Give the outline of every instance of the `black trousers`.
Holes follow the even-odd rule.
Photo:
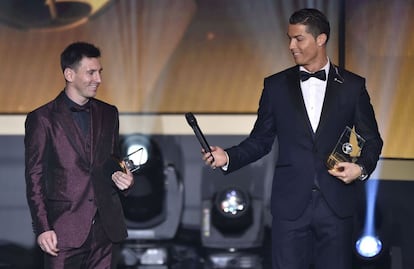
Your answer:
[[[308,269],[312,263],[315,269],[325,269],[329,268],[342,269],[351,269],[352,265],[352,240],[353,218],[341,218],[337,217],[327,204],[320,191],[316,189],[312,191],[312,197],[307,207],[303,213],[298,219],[292,220],[280,220],[274,215],[272,225],[272,269]]]

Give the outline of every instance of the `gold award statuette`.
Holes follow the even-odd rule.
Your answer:
[[[112,156],[124,173],[127,173],[127,169],[131,171],[132,174],[134,172],[141,168],[141,163],[139,160],[141,159],[142,155],[143,148],[139,148],[139,149],[134,151],[126,156],[122,159],[117,158],[114,156]]]
[[[328,169],[333,169],[337,163],[342,162],[356,162],[357,158],[358,158],[365,143],[365,139],[354,131],[354,130],[347,126],[344,130],[339,138],[337,143],[335,147],[329,156],[326,162]]]

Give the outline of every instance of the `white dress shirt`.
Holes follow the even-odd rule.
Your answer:
[[[307,112],[313,131],[316,132],[319,122],[322,110],[326,89],[327,83],[327,79],[324,81],[314,77],[312,77],[307,80],[300,82],[302,94]],[[321,70],[325,70],[326,78],[328,77],[330,64],[329,59],[328,62]],[[305,69],[305,68],[301,66],[300,71],[310,72]]]
[[[327,80],[323,81],[314,77],[312,77],[307,80],[300,83],[302,94],[306,108],[308,116],[314,132],[316,132],[319,122],[322,110],[327,83]],[[330,62],[328,58],[328,63],[321,69],[325,70],[326,78],[327,78],[329,73]],[[227,159],[227,164],[220,168],[226,172],[229,164],[229,158],[226,151]],[[310,72],[301,66],[300,71]]]

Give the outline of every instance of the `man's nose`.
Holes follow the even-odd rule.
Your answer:
[[[101,81],[101,74],[100,73],[96,73],[94,77],[94,79],[95,81],[100,83]]]
[[[290,40],[289,45],[289,49],[291,50],[295,48],[296,48],[296,44],[295,40],[291,39],[293,40]]]

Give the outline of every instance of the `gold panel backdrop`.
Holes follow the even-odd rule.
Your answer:
[[[0,114],[24,114],[55,97],[63,87],[64,83],[59,64],[60,53],[69,43],[80,40],[95,43],[102,51],[103,81],[97,97],[116,105],[122,113],[183,113],[189,111],[200,113],[255,113],[262,88],[263,78],[294,64],[288,49],[286,30],[288,18],[294,10],[304,7],[316,7],[325,12],[331,21],[332,35],[329,44],[329,53],[332,61],[338,64],[338,40],[340,1],[318,0],[313,1],[249,0],[105,0],[83,1],[1,0],[0,5]],[[413,85],[410,71],[413,67],[413,36],[409,32],[414,11],[411,0],[350,0],[345,2],[345,64],[347,68],[367,78],[367,84],[385,142],[383,157],[414,158],[414,128],[409,118],[413,115]]]
[[[346,67],[351,70],[367,78],[367,85],[375,110],[381,133],[384,140],[383,156],[397,158],[414,158],[414,126],[412,118],[414,114],[414,78],[413,74],[414,66],[414,35],[410,32],[413,28],[414,0],[372,0],[366,1],[348,0],[346,12]]]
[[[55,22],[40,28],[40,23],[35,20],[36,26],[27,25],[23,30],[6,23],[0,24],[0,54],[3,60],[0,91],[2,104],[0,109],[1,113],[24,113],[53,98],[63,87],[63,80],[59,66],[59,54],[69,42],[81,40],[94,43],[102,49],[103,81],[97,97],[117,105],[121,112],[181,113],[186,111],[222,113],[252,113],[256,111],[264,77],[292,65],[286,33],[288,18],[293,11],[304,6],[308,1],[285,1],[263,0],[181,0],[177,1],[163,0],[125,0],[121,1],[110,1],[94,14],[88,17],[85,23],[73,23],[66,27],[55,27]],[[337,25],[338,4],[332,4],[327,1],[313,1],[329,15],[333,25]],[[0,22],[7,8],[16,13],[20,10],[16,5],[5,5],[0,3]],[[37,5],[33,12],[38,12],[50,6],[50,1],[36,0]],[[337,59],[336,30],[330,44],[333,59]],[[77,2],[107,2],[109,1],[75,1]],[[19,0],[2,0],[8,2],[14,2]]]

